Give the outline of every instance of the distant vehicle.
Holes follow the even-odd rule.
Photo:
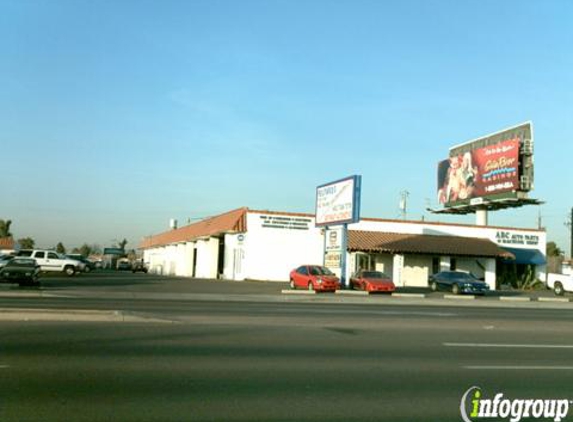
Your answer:
[[[82,272],[86,266],[82,262],[60,255],[56,252],[51,250],[39,250],[23,249],[18,252],[16,256],[34,258],[43,272],[64,272],[67,276],[72,276],[78,272]]]
[[[563,296],[565,292],[573,292],[573,275],[552,273],[549,273],[547,277],[547,287],[553,290],[555,295],[559,296]]]
[[[27,285],[39,285],[39,277],[40,267],[34,258],[22,257],[10,257],[0,269],[0,279],[10,282],[13,281],[17,282],[20,286]]]
[[[131,270],[132,268],[130,261],[122,260],[117,262],[117,270],[122,270],[120,271],[127,270]]]
[[[4,267],[14,256],[15,255],[0,255],[0,268]]]
[[[484,282],[480,280],[468,273],[460,271],[444,271],[434,274],[429,277],[429,283],[430,287],[433,291],[444,290],[450,290],[454,294],[458,294],[463,293],[483,295],[489,290],[489,286]]]
[[[395,291],[395,286],[391,278],[383,272],[377,271],[369,271],[363,270],[356,273],[350,280],[352,288],[366,291],[370,293],[377,292],[391,292]]]
[[[140,271],[146,273],[148,272],[148,267],[146,263],[143,260],[139,259],[140,260],[135,260],[132,264],[132,272],[135,273]]]
[[[299,288],[303,289],[307,289],[311,291],[334,291],[340,289],[340,279],[326,267],[315,265],[303,265],[290,272],[290,285],[291,289],[295,289]]]
[[[82,262],[85,266],[83,271],[87,273],[95,269],[96,269],[96,264],[83,256],[84,255],[78,254],[67,254],[66,256],[71,259],[73,259]]]

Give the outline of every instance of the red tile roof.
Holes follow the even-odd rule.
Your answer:
[[[427,254],[436,255],[490,257],[502,257],[515,258],[512,254],[504,250],[488,239],[482,239],[442,235],[408,234],[350,230],[348,238],[348,251],[354,251],[392,253]]]
[[[229,232],[246,232],[246,218],[247,208],[241,208],[216,216],[208,218],[196,223],[155,235],[144,238],[140,244],[140,248],[144,249],[181,242],[189,241],[206,236],[214,236]]]
[[[0,238],[0,250],[10,250],[14,249],[14,245],[15,243],[12,237],[4,237]]]

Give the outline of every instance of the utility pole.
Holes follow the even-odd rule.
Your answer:
[[[569,220],[564,224],[569,228],[570,234],[570,259],[573,260],[573,207],[571,210],[571,215],[570,213]]]
[[[407,214],[407,200],[409,196],[409,191],[405,190],[400,193],[401,197],[400,201],[400,205],[399,205],[401,213],[402,220],[406,220]]]

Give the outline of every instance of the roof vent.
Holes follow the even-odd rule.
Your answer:
[[[177,229],[177,225],[178,225],[177,219],[170,219],[170,223],[169,224],[170,228],[174,230]]]

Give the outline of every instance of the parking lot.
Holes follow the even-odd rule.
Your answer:
[[[39,288],[21,288],[16,285],[4,283],[0,285],[0,295],[40,295],[53,294],[89,297],[124,297],[128,296],[149,298],[154,296],[166,298],[193,299],[273,301],[304,301],[374,303],[383,302],[397,304],[411,302],[431,304],[437,303],[469,305],[516,306],[521,304],[534,306],[551,305],[571,306],[571,296],[557,297],[549,290],[524,291],[518,290],[504,290],[488,292],[485,296],[453,295],[449,292],[433,292],[428,288],[397,288],[395,294],[373,294],[352,290],[341,290],[336,293],[315,293],[302,290],[291,291],[287,282],[243,281],[210,280],[179,277],[162,276],[124,271],[99,270],[85,274],[81,274],[71,277],[55,274],[42,274]]]

